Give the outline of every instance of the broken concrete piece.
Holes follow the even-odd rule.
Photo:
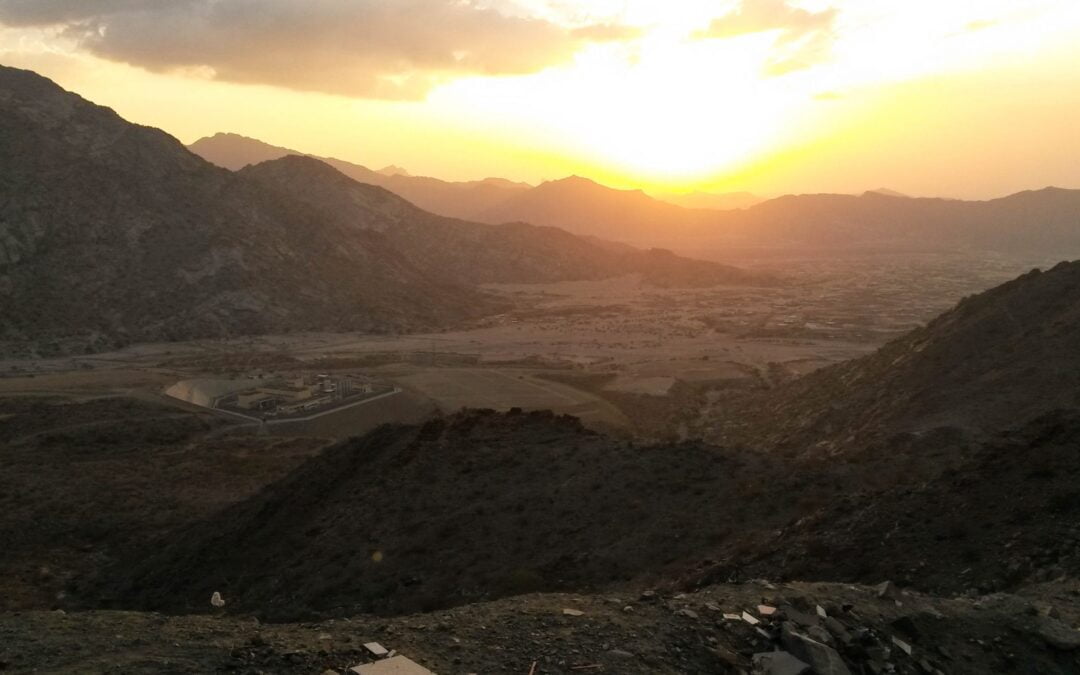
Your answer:
[[[363,645],[366,650],[374,656],[381,658],[389,654],[388,650],[380,644],[376,642],[370,642]]]
[[[778,651],[776,652],[764,652],[753,655],[752,660],[755,675],[803,675],[811,670],[811,666],[787,652]]]
[[[403,656],[397,656],[368,664],[363,664],[349,669],[357,675],[434,675],[434,673],[409,659]]]
[[[580,610],[567,608],[562,610],[563,615],[575,617],[583,616],[584,612]]]
[[[892,643],[905,653],[910,656],[913,650],[911,646],[906,642],[894,636],[891,639]]]
[[[777,608],[769,605],[758,605],[757,608],[758,614],[764,617],[771,617],[777,612]]]
[[[747,612],[743,611],[741,615],[741,619],[747,623],[755,626],[760,624],[760,620],[755,617]]]
[[[741,615],[736,613],[723,613],[723,619],[731,621],[738,621],[742,619]]]

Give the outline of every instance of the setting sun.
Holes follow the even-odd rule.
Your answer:
[[[294,31],[285,13],[277,33],[247,27],[250,51],[285,44],[291,57],[272,69],[231,46],[197,51],[195,30],[218,30],[174,10],[179,32],[159,35],[157,47],[134,33],[147,12],[114,12],[97,18],[100,32],[74,38],[88,23],[77,13],[25,13],[0,6],[0,60],[42,71],[141,122],[161,126],[188,142],[219,131],[236,131],[284,146],[372,165],[398,164],[416,173],[460,180],[495,175],[534,183],[571,174],[587,175],[616,186],[669,190],[750,190],[766,194],[802,189],[851,192],[878,183],[929,193],[931,181],[922,181],[927,151],[964,140],[966,120],[991,118],[1005,148],[1032,142],[1024,127],[1009,123],[1016,89],[1026,89],[1043,138],[1078,140],[1063,108],[1079,84],[1080,8],[1063,0],[964,3],[795,0],[693,2],[500,0],[448,9],[444,20],[467,25],[474,43],[425,45],[408,32],[391,45],[372,33],[370,45],[334,42],[351,38],[341,29],[403,31],[419,10],[333,9],[308,17],[312,36]],[[1006,154],[1000,189],[1067,181],[1067,176],[1021,169],[1021,157]],[[984,197],[940,179],[980,165],[976,158],[953,155],[948,168],[934,177],[934,192]],[[919,111],[917,139],[890,130],[904,109]],[[1029,91],[1031,78],[1054,78],[1054,91]],[[1060,156],[1049,164],[1067,164],[1066,143],[1056,143]]]

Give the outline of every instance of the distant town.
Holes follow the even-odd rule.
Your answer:
[[[186,380],[175,384],[166,391],[168,395],[205,407],[219,410],[233,415],[260,421],[302,419],[325,413],[398,391],[391,385],[377,382],[365,376],[356,374],[298,374],[283,375],[256,371],[241,379],[224,380],[210,379]]]

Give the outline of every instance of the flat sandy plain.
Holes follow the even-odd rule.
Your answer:
[[[340,437],[364,432],[382,422],[415,422],[438,410],[452,412],[464,407],[546,409],[581,417],[588,425],[609,430],[628,426],[627,412],[609,392],[661,399],[679,382],[706,388],[766,383],[777,376],[792,376],[864,354],[954,305],[959,300],[1050,261],[1021,261],[990,257],[938,256],[870,256],[841,260],[768,261],[768,267],[786,276],[786,284],[775,287],[658,288],[632,276],[597,282],[489,286],[486,290],[511,300],[517,309],[459,330],[406,336],[313,333],[133,346],[120,351],[73,357],[0,361],[0,397],[45,394],[76,397],[127,396],[188,408],[161,394],[170,384],[185,378],[318,370],[362,373],[403,388],[401,395],[304,424],[276,428],[274,434]],[[601,385],[578,388],[566,374],[607,376]]]

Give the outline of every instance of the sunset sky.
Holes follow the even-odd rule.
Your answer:
[[[225,130],[315,154],[335,156],[375,168],[396,163],[415,173],[457,180],[496,176],[533,182],[579,173],[615,186],[661,191],[856,192],[883,186],[911,194],[981,198],[1050,185],[1080,188],[1080,3],[1075,0],[730,0],[0,0],[0,64],[32,69],[134,121],[163,128],[185,142]]]

